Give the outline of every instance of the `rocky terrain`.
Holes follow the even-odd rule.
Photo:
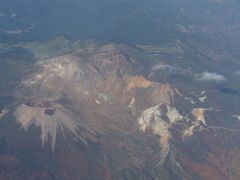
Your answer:
[[[240,180],[240,72],[239,49],[240,45],[239,0],[123,0],[93,0],[89,1],[79,0],[59,0],[55,1],[41,0],[0,0],[0,179],[7,180],[96,180],[136,180]]]
[[[208,72],[195,72],[195,65],[184,68],[182,61],[176,66],[165,61],[161,54],[163,52],[185,56],[180,49],[185,47],[178,42],[170,48],[156,47],[141,45],[135,47],[123,44],[103,43],[92,41],[71,41],[61,37],[49,41],[41,42],[20,43],[10,47],[27,49],[31,55],[24,70],[15,67],[14,58],[9,66],[16,69],[17,77],[9,80],[10,85],[8,95],[1,89],[1,97],[7,99],[2,102],[0,128],[0,158],[1,162],[0,179],[7,179],[58,179],[221,179],[239,179],[239,158],[239,137],[240,128],[238,110],[234,101],[227,109],[222,105],[225,100],[238,95],[221,92],[222,82],[227,81],[220,75]],[[212,77],[218,78],[218,83],[211,84]],[[184,79],[175,78],[176,73]],[[5,48],[9,48],[5,43]]]

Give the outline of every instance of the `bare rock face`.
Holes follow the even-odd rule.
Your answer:
[[[152,107],[142,112],[141,116],[138,119],[139,126],[142,131],[147,131],[145,130],[150,129],[152,130],[154,134],[160,135],[159,142],[161,146],[160,159],[160,164],[163,164],[165,160],[169,154],[171,149],[170,148],[170,139],[172,138],[170,130],[173,125],[179,121],[183,120],[183,116],[179,114],[179,112],[174,108],[167,106],[167,111],[165,114],[160,104],[156,106]]]
[[[91,43],[84,48],[79,48],[77,42],[72,48],[71,52],[48,58],[44,53],[37,53],[38,56],[45,57],[40,59],[24,74],[16,92],[16,105],[8,109],[3,109],[0,114],[1,122],[13,116],[14,122],[14,127],[19,134],[18,142],[9,135],[9,149],[17,149],[21,152],[31,154],[29,158],[20,162],[17,155],[0,156],[0,160],[6,163],[8,158],[13,160],[12,164],[17,163],[21,164],[28,175],[33,177],[38,176],[47,179],[85,179],[98,177],[102,179],[122,179],[126,177],[130,179],[193,179],[198,176],[208,179],[212,177],[225,178],[228,171],[221,165],[221,161],[211,152],[216,151],[223,160],[227,158],[220,145],[213,144],[212,141],[220,140],[223,147],[226,142],[219,138],[221,130],[231,137],[232,133],[238,133],[238,131],[228,128],[213,125],[212,117],[217,116],[220,111],[205,105],[212,97],[205,98],[207,92],[203,91],[195,95],[190,95],[175,88],[170,82],[162,83],[151,78],[151,76],[163,68],[157,65],[149,74],[137,70],[146,68],[141,64],[132,55],[133,48],[125,45],[98,45]],[[29,159],[38,163],[33,174],[27,171],[32,165],[25,166]],[[231,161],[236,164],[231,166],[236,169],[238,163]],[[6,143],[0,136],[0,143]],[[237,119],[237,115],[230,117]],[[47,161],[42,157],[48,157]],[[233,155],[237,154],[235,149]],[[36,156],[41,158],[36,160]],[[0,174],[0,178],[5,176]]]
[[[34,106],[30,107],[24,104],[18,106],[15,112],[15,116],[17,117],[17,121],[21,124],[24,129],[26,130],[32,125],[34,125],[41,128],[41,136],[42,146],[43,146],[48,142],[50,142],[52,151],[54,151],[54,149],[56,141],[57,131],[61,131],[64,135],[65,131],[68,131],[73,136],[78,138],[82,138],[77,134],[77,130],[79,126],[85,127],[84,126],[83,124],[82,126],[78,120],[77,116],[70,111],[66,109],[59,104],[53,103],[55,104],[51,104],[51,109],[44,107]]]
[[[54,149],[57,131],[65,128],[72,134],[77,136],[76,132],[79,125],[94,132],[102,133],[106,126],[117,126],[113,129],[120,131],[125,129],[112,120],[106,125],[101,119],[95,118],[89,118],[83,119],[79,118],[82,110],[86,117],[95,112],[103,115],[107,117],[114,113],[113,119],[128,116],[132,118],[132,124],[137,124],[137,117],[148,105],[152,105],[159,103],[166,105],[170,105],[175,95],[180,95],[177,91],[168,84],[163,84],[152,82],[140,75],[135,76],[130,63],[116,47],[108,46],[103,46],[98,51],[91,53],[75,53],[63,55],[39,61],[36,65],[35,71],[27,76],[22,82],[22,97],[24,101],[29,102],[19,106],[15,113],[18,122],[26,129],[32,124],[41,127],[42,134],[41,137],[43,146],[47,141],[49,135],[51,138],[52,149]],[[143,89],[143,94],[139,95],[138,91]],[[146,99],[146,104],[141,102],[142,98]],[[129,110],[131,110],[130,114],[125,113]]]
[[[149,80],[142,75],[138,74],[134,71],[134,60],[128,58],[126,48],[112,45],[107,45],[95,50],[85,52],[79,51],[55,57],[40,60],[35,64],[33,68],[23,79],[20,85],[20,89],[17,94],[20,104],[15,110],[14,115],[17,121],[25,131],[28,131],[34,126],[40,129],[40,139],[43,148],[51,147],[51,151],[55,154],[61,147],[59,142],[63,140],[70,146],[71,142],[76,140],[81,144],[88,147],[91,142],[103,145],[108,151],[112,152],[111,159],[116,162],[120,166],[132,168],[142,166],[150,160],[147,156],[140,158],[146,152],[147,144],[143,145],[140,151],[128,137],[130,136],[140,142],[146,140],[144,137],[145,131],[152,130],[152,136],[160,136],[157,145],[162,149],[157,152],[158,156],[157,161],[151,165],[158,164],[158,166],[162,166],[171,151],[171,134],[170,130],[173,124],[183,118],[172,105],[175,96],[182,96],[179,92],[169,84],[163,84]],[[126,152],[114,153],[116,148],[125,147],[129,148]],[[116,167],[110,170],[106,167],[111,175],[115,174],[119,171]],[[135,152],[137,157],[126,154]],[[129,158],[132,160],[129,163],[123,162]],[[138,172],[131,172],[135,174]]]

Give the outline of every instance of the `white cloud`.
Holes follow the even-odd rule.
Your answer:
[[[16,13],[12,13],[11,16],[11,18],[14,18],[18,15]]]
[[[179,71],[180,69],[171,65],[160,63],[161,64],[156,64],[151,68],[152,70],[148,77],[152,77],[155,73],[156,72],[160,70],[161,71],[165,71],[170,73],[174,73],[175,71],[175,73]]]
[[[152,68],[154,71],[159,70],[163,70],[172,71],[177,70],[179,69],[175,67],[170,65],[164,64],[158,64],[156,65]]]
[[[215,73],[207,72],[203,72],[203,73],[196,75],[196,79],[199,81],[204,81],[208,82],[206,81],[217,82],[221,82],[227,80],[226,77],[225,77],[222,75]]]
[[[240,75],[240,69],[239,71],[235,71],[234,74],[235,75]]]
[[[21,34],[23,31],[19,29],[15,29],[17,30],[8,30],[4,32],[9,35],[14,34]]]

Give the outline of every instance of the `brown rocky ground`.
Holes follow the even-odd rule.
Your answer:
[[[204,92],[199,96],[186,93],[177,89],[174,83],[158,81],[151,77],[162,65],[151,68],[150,72],[132,54],[137,50],[126,45],[108,44],[100,45],[92,42],[84,47],[80,47],[75,44],[72,51],[64,54],[48,57],[36,50],[39,58],[23,75],[15,93],[16,105],[3,111],[0,129],[0,157],[1,163],[0,178],[7,179],[134,179],[239,179],[239,165],[238,161],[239,143],[239,131],[220,123],[214,123],[219,116],[225,117],[229,116],[219,109],[213,108],[209,105],[204,105],[206,98]],[[145,68],[145,72],[138,71]]]

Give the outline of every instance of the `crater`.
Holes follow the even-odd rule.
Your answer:
[[[44,114],[51,116],[54,115],[55,111],[55,109],[46,109],[44,112]]]

